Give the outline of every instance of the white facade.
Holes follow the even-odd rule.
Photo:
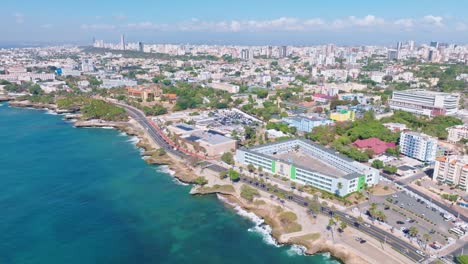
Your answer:
[[[438,140],[436,138],[420,133],[413,132],[409,131],[405,131],[401,133],[400,140],[400,152],[405,155],[409,157],[417,159],[421,161],[428,162],[434,161],[435,157],[436,157],[437,147]]]
[[[433,116],[438,115],[455,114],[458,110],[460,96],[456,94],[428,91],[420,89],[412,89],[414,90],[394,91],[392,98],[389,102],[390,108],[400,110],[420,115]]]
[[[468,139],[468,125],[458,125],[460,126],[456,126],[447,128],[448,134],[448,138],[446,139],[450,142],[457,142],[461,140],[462,139]]]
[[[350,159],[337,153],[332,149],[328,149],[324,147],[307,140],[299,139],[292,139],[258,146],[248,149],[237,149],[235,158],[238,165],[243,166],[250,164],[262,168],[264,172],[281,175],[301,184],[310,185],[315,187],[340,196],[344,196],[354,192],[359,191],[366,185],[372,186],[380,181],[380,173],[375,169]],[[301,155],[305,155],[310,157],[317,162],[310,163],[306,166],[296,162],[290,158],[287,159],[281,158],[281,155],[297,152],[296,149],[300,149]],[[333,168],[331,171],[321,170],[325,166],[329,166]]]
[[[434,170],[433,179],[435,181],[441,182],[449,184],[457,185],[463,189],[463,190],[467,191],[468,171],[468,156],[454,156],[446,156],[437,158]]]

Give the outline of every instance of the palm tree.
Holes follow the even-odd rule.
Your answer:
[[[364,220],[362,216],[358,216],[357,219],[356,219],[359,224],[361,224],[365,221]]]
[[[427,245],[429,242],[431,238],[431,236],[427,233],[426,232],[423,236],[423,240],[425,241],[424,248],[426,251]]]
[[[416,237],[419,231],[418,230],[415,226],[411,226],[409,229],[409,235],[413,237]]]
[[[340,223],[340,227],[339,227],[342,233],[343,231],[344,233],[345,228],[346,230],[347,224],[348,223],[341,221]]]

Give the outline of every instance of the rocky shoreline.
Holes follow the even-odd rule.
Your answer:
[[[168,153],[161,154],[159,151],[160,147],[151,139],[135,120],[131,119],[127,122],[117,122],[98,120],[81,120],[79,114],[70,114],[65,116],[66,119],[72,120],[75,127],[99,127],[103,128],[108,127],[114,128],[125,133],[129,136],[134,136],[138,138],[137,147],[143,149],[141,154],[143,159],[149,164],[156,165],[165,165],[169,166],[169,170],[174,171],[173,176],[182,182],[190,184],[194,183],[196,177],[201,176],[195,172],[195,170],[182,161]],[[369,263],[362,258],[350,252],[342,246],[333,245],[331,242],[322,238],[314,241],[290,241],[290,239],[285,240],[281,238],[281,233],[276,230],[277,226],[263,210],[257,206],[244,202],[242,198],[234,191],[219,188],[207,189],[200,189],[200,186],[194,186],[189,194],[195,195],[219,194],[231,203],[239,206],[245,210],[251,212],[264,219],[265,223],[272,228],[272,236],[280,245],[298,245],[306,247],[304,254],[310,255],[328,252],[334,257],[347,264],[356,264]],[[36,103],[28,101],[10,101],[10,106],[21,107],[26,107],[51,110],[59,114],[72,113],[69,111],[57,109],[56,105],[50,104]]]

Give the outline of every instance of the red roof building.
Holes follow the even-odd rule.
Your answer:
[[[361,140],[357,140],[352,144],[355,146],[360,149],[371,149],[374,153],[376,155],[380,155],[385,152],[388,148],[395,148],[396,144],[392,142],[391,143],[385,142],[377,138],[368,138],[370,139]]]

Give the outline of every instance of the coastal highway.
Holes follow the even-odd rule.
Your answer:
[[[112,103],[125,109],[129,115],[139,123],[148,133],[153,140],[161,147],[167,152],[172,154],[182,159],[187,158],[187,155],[184,153],[175,149],[167,142],[164,139],[156,130],[150,123],[147,119],[144,113],[140,110],[134,107],[114,101],[109,101]]]
[[[389,245],[415,262],[422,262],[425,258],[417,253],[418,249],[406,242],[378,228],[371,225],[358,224],[357,219],[342,212],[332,210],[331,208],[322,206],[320,212],[331,217],[333,214],[339,215],[341,220],[378,240]],[[168,152],[182,159],[188,158],[186,154],[173,148],[170,144],[166,142],[162,136],[158,132],[150,123],[143,112],[131,106],[114,101],[110,102],[125,109],[129,115],[139,123],[148,133],[157,144]],[[246,176],[242,176],[240,180],[257,188],[270,192],[266,185]],[[304,207],[308,205],[304,198],[295,194],[293,194],[287,198]],[[204,166],[215,170],[216,171],[223,171],[227,169],[208,161],[205,161]],[[289,191],[281,190],[287,193]]]
[[[363,224],[359,224],[358,220],[354,217],[339,211],[333,210],[329,207],[321,206],[320,210],[322,214],[324,214],[328,216],[339,215],[341,221],[345,221],[348,225],[356,228],[362,232],[367,234],[375,238],[382,243],[390,245],[393,248],[410,259],[415,262],[423,262],[426,258],[417,253],[418,249],[414,246],[391,234],[372,225]],[[242,176],[241,181],[261,189],[270,193],[275,193],[275,190],[270,190],[265,183],[262,183],[252,178],[246,176]],[[301,206],[306,207],[308,206],[307,201],[302,197],[292,193],[287,199],[295,202]],[[280,188],[279,188],[275,188],[286,193],[289,192]]]
[[[116,105],[125,109],[129,115],[141,125],[148,133],[151,138],[161,147],[167,152],[181,159],[187,159],[188,155],[183,152],[173,148],[169,143],[165,141],[165,140],[151,124],[148,120],[145,114],[140,110],[132,106],[118,102],[117,101],[108,99],[108,101]],[[204,161],[204,167],[218,172],[225,171],[226,169],[212,162]]]

